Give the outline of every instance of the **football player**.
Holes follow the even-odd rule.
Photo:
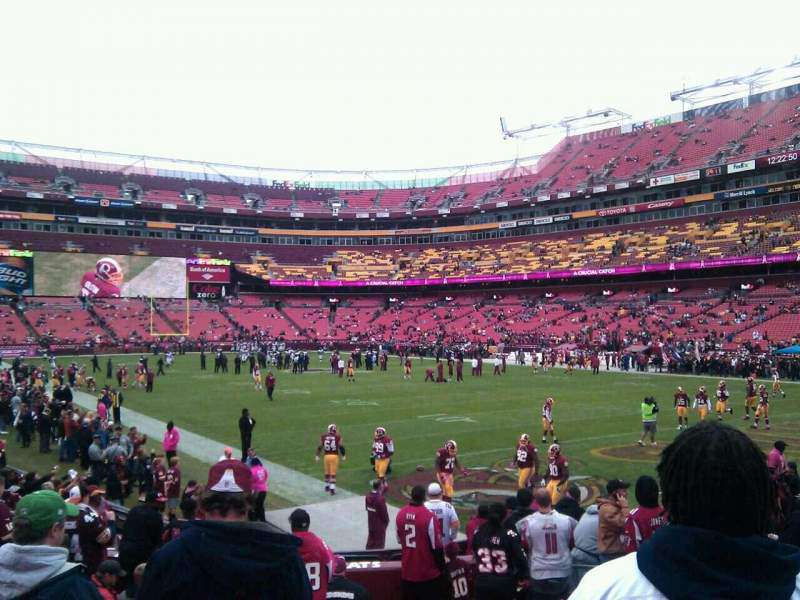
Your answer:
[[[553,504],[557,503],[566,489],[569,477],[568,462],[565,456],[561,455],[561,450],[559,445],[554,443],[549,447],[548,454],[548,470],[546,474],[547,483],[546,488],[550,494]]]
[[[403,376],[406,380],[411,378],[412,370],[412,364],[410,356],[406,356],[404,363],[404,374]]]
[[[460,465],[457,455],[458,449],[455,440],[447,440],[442,448],[438,449],[436,456],[435,464],[436,478],[443,491],[443,500],[448,502],[452,501],[454,492],[453,483],[455,470],[459,469],[462,474],[467,474],[467,470]]]
[[[751,408],[755,412],[757,397],[756,385],[754,375],[747,376],[746,385],[746,390],[745,413],[741,420],[749,420],[749,412]]]
[[[710,401],[705,386],[700,386],[695,396],[693,407],[697,409],[700,421],[704,421],[710,409]]]
[[[392,438],[388,436],[385,427],[377,427],[374,433],[374,440],[373,440],[371,457],[378,480],[381,482],[381,486],[384,491],[389,486],[386,482],[386,478],[391,459],[394,452],[394,447]]]
[[[716,398],[715,411],[717,415],[717,419],[721,421],[722,419],[722,414],[726,412],[733,414],[733,409],[726,406],[730,396],[729,392],[727,389],[725,380],[720,380],[716,392]]]
[[[254,382],[254,386],[256,390],[262,390],[262,377],[260,369],[258,365],[259,364],[255,364],[252,371],[252,377]]]
[[[557,437],[555,436],[552,412],[554,401],[552,397],[547,397],[542,408],[542,443],[546,443],[548,432],[551,436],[553,443],[558,443]]]
[[[688,426],[688,413],[689,397],[681,386],[678,387],[674,396],[674,405],[678,419],[678,425],[677,429],[680,430]]]
[[[518,489],[532,486],[530,482],[539,480],[539,467],[538,452],[535,446],[531,442],[528,434],[522,434],[515,449],[514,457],[511,464],[516,466],[518,470]]]
[[[353,359],[352,357],[348,359],[347,364],[347,378],[348,382],[354,382],[354,366]]]
[[[84,297],[120,297],[124,278],[123,271],[117,260],[111,257],[104,257],[97,260],[94,271],[87,271],[83,276],[81,280],[79,294]]]
[[[325,491],[333,495],[335,494],[336,484],[336,478],[339,462],[339,455],[341,455],[343,461],[346,460],[345,449],[341,442],[341,437],[338,431],[336,424],[330,424],[327,429],[327,432],[320,437],[320,444],[317,449],[315,460],[319,462],[320,454],[324,452],[324,463]]]
[[[759,402],[755,414],[754,421],[751,427],[754,429],[758,428],[760,417],[764,415],[765,423],[765,429],[770,430],[769,417],[769,393],[765,385],[761,384],[758,389]]]
[[[775,396],[779,393],[785,398],[785,393],[782,389],[779,372],[777,368],[773,367],[771,370],[772,380],[772,395]]]

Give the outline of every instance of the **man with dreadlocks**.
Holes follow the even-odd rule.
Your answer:
[[[670,525],[660,528],[638,551],[599,566],[587,573],[570,600],[685,598],[787,599],[800,597],[800,548],[773,541],[766,535],[775,505],[773,490],[764,455],[756,444],[741,431],[719,423],[705,421],[681,432],[663,452],[657,469]]]

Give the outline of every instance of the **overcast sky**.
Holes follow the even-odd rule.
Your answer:
[[[759,5],[745,1],[595,2],[441,1],[437,0],[390,2],[351,0],[311,2],[171,0],[124,2],[84,0],[77,2],[10,2],[3,10],[3,64],[0,82],[0,138],[85,148],[274,167],[330,169],[408,168],[471,163],[514,157],[535,150],[535,142],[502,141],[498,118],[505,115],[511,127],[556,121],[563,117],[609,106],[631,113],[637,120],[680,110],[668,100],[670,90],[785,62],[800,54],[796,28],[800,18],[799,2]]]

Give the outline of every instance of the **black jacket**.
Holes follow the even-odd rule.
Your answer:
[[[141,562],[146,562],[160,544],[163,526],[160,513],[155,509],[145,504],[141,504],[132,508],[128,514],[125,523],[124,534],[120,543],[120,558],[124,569],[129,570],[132,563],[134,568]]]
[[[560,513],[571,517],[578,521],[579,521],[584,512],[577,501],[565,495],[559,501],[553,508]]]
[[[300,540],[288,534],[277,534],[266,530],[261,524],[244,522],[193,521],[185,526],[180,536],[155,552],[148,563],[137,597],[143,600],[207,600],[227,598],[242,598],[264,600],[312,600],[312,592],[304,564],[299,554]]]

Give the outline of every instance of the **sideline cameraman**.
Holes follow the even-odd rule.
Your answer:
[[[659,408],[654,398],[653,396],[645,397],[641,405],[643,431],[641,436],[637,443],[640,446],[644,446],[644,440],[649,432],[650,436],[651,446],[656,446],[655,436],[657,431],[657,415]]]

